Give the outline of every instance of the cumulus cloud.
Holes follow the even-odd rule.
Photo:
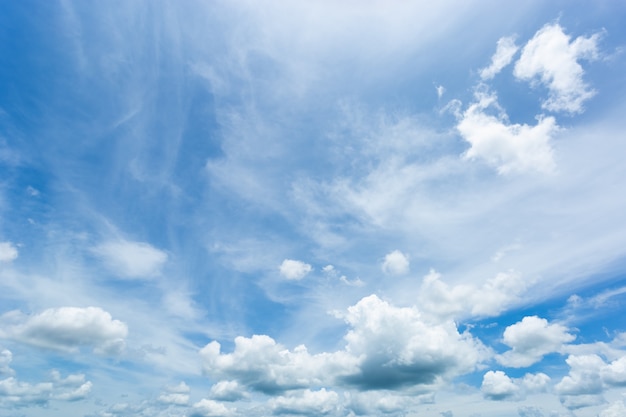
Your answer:
[[[7,349],[0,349],[0,375],[13,375],[14,371],[10,368],[10,365],[12,361],[12,352]]]
[[[270,399],[269,405],[275,415],[291,414],[302,415],[326,415],[336,410],[339,405],[339,397],[336,392],[327,390],[323,388],[318,391],[305,390],[293,393],[288,396],[280,396]]]
[[[385,274],[396,275],[403,275],[408,273],[410,265],[408,257],[404,254],[398,250],[394,250],[386,255],[382,265],[382,269]]]
[[[211,398],[222,401],[226,401],[231,402],[240,400],[247,397],[245,390],[237,381],[220,381],[212,386],[210,390]]]
[[[595,34],[589,37],[579,37],[570,43],[570,36],[565,34],[562,27],[558,24],[548,24],[538,31],[534,36],[523,48],[520,59],[515,63],[514,74],[517,78],[541,83],[549,89],[549,98],[542,103],[542,107],[550,111],[565,111],[571,113],[580,113],[583,109],[583,103],[596,93],[583,81],[584,70],[577,61],[582,59],[593,60],[598,58],[598,48],[599,34]]]
[[[483,377],[481,386],[481,390],[485,398],[493,400],[523,400],[528,393],[533,393],[545,391],[550,379],[547,375],[542,373],[532,374],[527,374],[522,378],[511,378],[502,371],[488,371]]]
[[[120,278],[133,279],[146,279],[154,277],[160,274],[161,270],[169,256],[164,252],[155,248],[148,243],[123,240],[114,240],[103,243],[92,249],[93,253],[100,257],[106,266],[115,274]]]
[[[506,366],[519,368],[529,366],[540,361],[545,354],[561,351],[563,344],[568,343],[574,340],[575,336],[569,333],[567,328],[559,324],[549,324],[547,320],[536,316],[526,316],[519,322],[507,327],[504,332],[503,338],[503,342],[512,349],[496,357],[497,361]]]
[[[212,400],[207,399],[203,399],[193,405],[189,417],[223,417],[230,416],[235,414],[236,410],[235,408],[231,409],[227,407],[223,404],[219,402]]]
[[[526,290],[526,284],[521,275],[513,271],[499,273],[494,277],[487,280],[480,286],[461,284],[450,286],[443,281],[441,275],[432,269],[424,278],[419,294],[419,305],[422,310],[443,319],[448,319],[466,315],[479,316],[494,316],[502,312],[518,299],[521,294]]]
[[[519,173],[528,171],[549,172],[554,170],[553,152],[549,142],[558,129],[556,121],[553,117],[538,117],[537,124],[533,126],[525,124],[510,124],[505,113],[498,107],[496,94],[483,91],[476,91],[476,99],[461,116],[457,128],[461,135],[471,146],[464,154],[464,159],[480,159],[496,169],[501,174]],[[492,110],[496,110],[496,114],[491,114]]]
[[[236,337],[233,353],[222,353],[220,344],[214,341],[206,345],[200,352],[204,362],[204,369],[207,374],[228,380],[233,380],[256,391],[272,394],[294,389],[308,389],[313,386],[335,384],[354,387],[361,390],[390,389],[413,386],[429,387],[460,374],[472,371],[486,355],[486,348],[467,333],[460,334],[452,321],[433,323],[426,322],[415,307],[395,307],[371,294],[349,308],[344,318],[350,328],[344,338],[346,342],[345,349],[330,353],[310,354],[302,344],[292,351],[277,343],[270,336],[256,335],[250,338]]]
[[[56,400],[73,402],[82,400],[88,397],[92,389],[93,384],[89,381],[85,381],[85,376],[81,374],[72,374],[63,379],[58,371],[52,371],[50,380],[33,384],[20,381],[14,377],[10,377],[0,381],[0,407],[12,408],[30,406],[34,405],[41,406],[46,406],[50,400]]]
[[[78,308],[74,307],[60,307],[46,310],[36,315],[28,316],[18,312],[9,312],[2,316],[2,321],[8,324],[0,335],[31,345],[44,348],[65,351],[75,351],[82,346],[92,346],[95,352],[103,354],[117,354],[123,349],[125,344],[124,339],[127,335],[128,331],[126,324],[118,320],[114,320],[109,313],[97,307]]]
[[[10,262],[14,260],[18,257],[18,251],[16,247],[12,243],[7,241],[8,242],[0,242],[0,262]]]
[[[491,59],[491,63],[488,67],[484,68],[480,71],[480,75],[483,80],[491,79],[512,61],[513,57],[519,48],[515,43],[515,37],[503,37],[498,40],[496,52]]]
[[[186,384],[184,382],[180,382],[177,386],[169,386],[161,393],[157,399],[157,401],[163,404],[180,405],[186,405],[189,401],[189,397],[190,387]]]
[[[312,271],[312,266],[306,263],[297,260],[285,259],[281,264],[279,268],[280,274],[285,278],[289,280],[300,280]]]

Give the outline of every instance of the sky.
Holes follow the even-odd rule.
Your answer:
[[[441,1],[318,0],[112,1],[0,1],[0,416],[165,417],[309,416],[468,417],[626,417],[626,115],[626,3],[620,0]]]

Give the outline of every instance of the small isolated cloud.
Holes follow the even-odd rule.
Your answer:
[[[10,262],[14,260],[18,257],[18,251],[16,247],[12,243],[7,241],[8,242],[0,242],[0,262]]]
[[[484,68],[480,71],[480,75],[483,80],[490,80],[512,61],[513,57],[519,48],[515,43],[515,37],[503,37],[498,40],[495,54],[492,56],[491,63],[488,67]]]
[[[147,243],[122,240],[116,240],[103,243],[92,250],[98,256],[99,256],[107,267],[120,278],[133,279],[146,279],[159,275],[163,266],[168,259],[168,255],[164,252],[155,248]]]
[[[394,275],[403,275],[409,272],[410,265],[409,261],[408,256],[397,250],[395,250],[385,256],[382,266],[382,269],[385,274]]]
[[[280,266],[279,269],[281,276],[289,280],[300,280],[312,271],[312,266],[308,264],[301,261],[289,259],[285,259]]]
[[[527,374],[522,378],[511,378],[502,371],[488,371],[483,377],[483,381],[481,385],[481,391],[486,398],[497,401],[504,400],[512,400],[519,401],[525,399],[527,394],[541,392],[545,391],[551,379],[547,375],[542,373],[532,374]]]
[[[190,412],[189,417],[225,417],[234,415],[236,409],[232,409],[228,408],[223,404],[219,402],[212,400],[207,399],[203,399],[193,405]]]
[[[440,100],[445,92],[445,87],[441,85],[436,85],[435,87],[437,94],[437,95]]]
[[[462,155],[466,159],[480,159],[496,169],[501,174],[519,173],[528,171],[549,172],[554,171],[553,151],[549,142],[553,136],[559,129],[553,117],[538,117],[537,124],[533,126],[525,124],[510,124],[507,117],[499,108],[495,94],[482,91],[476,91],[476,102],[472,103],[465,112],[461,114],[457,128],[461,136],[472,146]],[[490,110],[495,110],[497,114],[491,114]]]
[[[561,351],[564,344],[574,340],[575,336],[569,333],[567,328],[559,324],[549,324],[547,320],[536,316],[526,316],[519,322],[507,327],[504,332],[503,338],[503,342],[512,349],[496,357],[497,361],[503,365],[517,368],[530,366],[538,362],[547,354]]]
[[[118,320],[113,320],[109,313],[97,307],[78,308],[74,307],[60,307],[46,310],[39,314],[30,317],[18,312],[9,312],[1,317],[1,322],[10,323],[0,335],[31,345],[49,349],[72,352],[83,346],[92,346],[95,352],[102,354],[116,354],[121,352],[125,345],[124,339],[127,335],[128,331],[126,324]]]
[[[13,375],[14,373],[13,369],[9,368],[12,361],[12,352],[7,349],[0,349],[0,376],[5,375]]]
[[[596,93],[583,80],[584,71],[578,62],[581,59],[593,60],[598,58],[598,48],[599,34],[595,34],[589,37],[579,37],[570,43],[570,36],[566,35],[559,24],[549,24],[540,29],[528,43],[523,48],[520,59],[515,63],[514,75],[520,79],[542,84],[549,89],[549,98],[542,103],[542,107],[550,111],[565,111],[571,113],[579,113],[583,111],[583,103]]]
[[[336,392],[327,390],[323,388],[318,391],[305,390],[293,393],[288,396],[280,396],[273,398],[269,401],[269,405],[274,415],[326,415],[334,411],[338,408],[339,401],[339,397]]]

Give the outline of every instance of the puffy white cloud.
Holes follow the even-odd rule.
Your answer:
[[[549,142],[553,135],[559,130],[554,117],[538,117],[537,124],[533,126],[525,124],[509,124],[507,116],[499,108],[495,94],[482,91],[477,91],[476,96],[477,101],[471,104],[461,116],[457,128],[461,135],[471,146],[464,154],[465,159],[482,159],[489,165],[495,167],[500,174],[518,173],[529,171],[550,172],[554,170],[553,152]],[[496,110],[498,114],[491,114],[490,110]]]
[[[280,396],[273,398],[269,401],[269,405],[275,415],[286,414],[309,415],[326,415],[336,410],[339,405],[339,397],[336,392],[327,390],[323,388],[318,391],[305,390],[291,394],[288,396]]]
[[[236,381],[220,381],[212,386],[210,390],[211,398],[222,401],[236,401],[247,397],[247,394],[242,386]]]
[[[424,278],[419,294],[419,305],[422,310],[441,318],[452,318],[469,315],[476,316],[494,316],[505,310],[513,303],[518,300],[520,295],[526,290],[526,283],[520,274],[513,271],[499,273],[494,277],[487,280],[480,286],[461,284],[450,286],[443,281],[440,274],[432,269]]]
[[[281,264],[279,268],[280,274],[284,277],[289,280],[300,280],[312,271],[312,266],[306,263],[297,260],[285,259]]]
[[[449,378],[472,370],[486,355],[486,348],[467,333],[460,334],[452,321],[429,323],[423,320],[418,310],[413,307],[401,308],[393,306],[372,294],[348,309],[344,318],[351,328],[345,336],[346,348],[332,353],[309,354],[305,346],[298,346],[292,351],[286,349],[268,336],[256,335],[250,338],[236,337],[233,353],[220,353],[221,345],[215,341],[206,345],[200,352],[204,362],[204,369],[207,374],[235,381],[254,390],[270,394],[293,389],[306,389],[313,386],[336,384],[355,387],[362,390],[390,389],[411,386],[429,387]]]
[[[483,376],[483,380],[481,386],[481,391],[485,397],[495,400],[499,400],[512,398],[517,396],[520,388],[502,371],[489,371]]]
[[[92,346],[97,353],[106,354],[112,354],[119,353],[124,347],[124,339],[127,335],[128,331],[126,324],[118,320],[114,320],[109,313],[97,307],[78,308],[74,307],[60,307],[46,310],[39,314],[27,316],[18,312],[10,312],[2,316],[2,321],[12,323],[0,332],[5,336],[37,347],[66,351],[75,351],[81,346]]]
[[[570,355],[566,361],[570,368],[570,374],[562,378],[559,383],[555,385],[555,390],[561,397],[561,401],[567,408],[574,409],[602,403],[603,382],[600,373],[606,364],[598,355],[584,355],[578,356]]]
[[[18,251],[16,247],[10,242],[0,242],[0,262],[10,262],[14,260],[18,257]]]
[[[551,379],[545,373],[527,374],[522,378],[511,378],[502,371],[488,371],[483,377],[481,389],[485,397],[494,400],[521,400],[525,398],[527,394],[545,391]]]
[[[382,269],[384,273],[392,275],[403,275],[408,273],[410,265],[408,257],[404,254],[398,250],[394,250],[386,255],[384,261],[382,265]]]
[[[518,79],[542,82],[550,91],[550,97],[542,103],[542,107],[551,111],[566,111],[572,113],[577,113],[583,111],[583,103],[596,93],[582,80],[584,72],[578,61],[584,59],[592,60],[598,58],[598,47],[599,35],[595,34],[590,37],[579,37],[570,43],[570,37],[563,32],[563,28],[558,24],[548,24],[538,31],[534,36],[523,48],[520,59],[515,63],[514,74]]]
[[[342,377],[343,381],[362,389],[389,389],[405,386],[434,384],[445,378],[471,371],[482,358],[485,353],[483,345],[466,333],[460,334],[452,321],[434,324],[426,322],[415,307],[396,307],[371,294],[349,308],[345,319],[351,327],[345,337],[347,342],[346,351],[355,356],[361,358],[358,373]]]
[[[233,415],[237,410],[228,408],[223,404],[219,402],[207,399],[203,399],[193,405],[189,417],[224,417]]]
[[[617,401],[613,403],[608,407],[599,413],[598,417],[621,417],[626,416],[626,406],[623,400],[621,401]]]
[[[505,366],[516,367],[526,367],[540,361],[545,354],[561,351],[563,344],[573,341],[576,337],[569,333],[567,328],[559,324],[549,324],[547,320],[536,316],[526,316],[519,322],[507,327],[504,332],[503,338],[503,342],[512,349],[496,357],[497,361]]]
[[[0,407],[19,407],[36,405],[43,406],[47,405],[50,400],[73,401],[77,401],[85,399],[90,393],[93,385],[90,381],[86,381],[84,375],[80,374],[69,375],[63,379],[57,371],[51,372],[51,380],[49,381],[32,384],[20,381],[14,377],[10,377],[0,381]]]
[[[480,75],[483,80],[487,80],[492,78],[497,74],[512,61],[513,57],[519,48],[515,43],[515,37],[503,37],[498,40],[496,52],[491,59],[491,63],[488,67],[484,68],[480,71]]]
[[[107,267],[120,278],[133,279],[146,279],[151,278],[160,274],[161,270],[169,256],[164,252],[155,248],[148,243],[123,240],[114,240],[105,242],[92,249],[93,253],[100,257]]]

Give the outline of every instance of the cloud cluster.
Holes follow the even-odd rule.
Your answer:
[[[555,352],[560,352],[564,344],[568,343],[574,340],[575,336],[569,333],[567,328],[559,324],[549,324],[547,320],[536,316],[526,316],[519,322],[507,327],[504,332],[503,337],[503,342],[512,349],[496,357],[497,361],[503,365],[518,368],[530,366],[540,361],[544,355]]]
[[[540,29],[524,47],[520,58],[515,65],[514,74],[518,79],[539,82],[547,87],[550,93],[549,98],[542,103],[542,107],[550,111],[564,111],[572,113],[580,113],[583,109],[583,103],[595,94],[583,80],[584,71],[578,62],[581,59],[593,60],[598,58],[598,47],[599,35],[595,34],[589,37],[579,37],[570,43],[570,37],[563,32],[563,28],[558,24],[549,24]]]
[[[16,311],[5,313],[1,318],[0,336],[13,339],[24,343],[43,348],[71,352],[77,351],[81,346],[90,346],[98,354],[116,354],[121,352],[126,344],[124,340],[128,333],[126,324],[118,320],[114,320],[109,313],[97,307],[80,308],[76,307],[61,307],[45,310],[38,314],[28,316]]]
[[[551,379],[545,373],[527,374],[522,378],[510,378],[507,374],[502,371],[489,371],[484,374],[481,386],[481,391],[485,397],[491,400],[524,400],[528,394],[533,393],[541,392],[546,390]]]
[[[509,65],[519,48],[515,43],[515,37],[503,37],[497,41],[497,48],[495,53],[492,57],[490,65],[480,71],[480,75],[483,80],[491,79],[505,67]]]
[[[68,401],[72,402],[85,399],[90,394],[93,384],[85,379],[85,375],[81,374],[71,374],[63,378],[59,372],[55,370],[50,373],[50,377],[48,381],[33,384],[21,381],[13,376],[15,372],[8,367],[12,359],[12,354],[8,349],[3,349],[0,353],[0,377],[7,374],[12,375],[4,379],[0,379],[0,408],[16,408],[34,406],[47,406],[51,400]]]
[[[407,256],[398,250],[394,250],[385,256],[384,261],[382,265],[382,269],[385,274],[394,275],[404,275],[408,273],[410,268],[409,260]]]
[[[334,385],[365,390],[396,389],[415,386],[432,387],[455,376],[472,371],[486,356],[486,347],[467,333],[460,334],[452,321],[430,323],[424,320],[415,307],[396,307],[372,294],[349,308],[344,318],[350,329],[344,337],[346,344],[345,349],[330,353],[310,354],[304,346],[298,346],[292,351],[285,348],[268,336],[256,335],[250,338],[236,337],[233,353],[222,353],[220,344],[214,341],[206,345],[200,352],[204,362],[204,370],[208,375],[227,381],[235,381],[243,387],[268,394],[274,394],[292,390]],[[235,387],[232,382],[223,383],[230,386]]]

